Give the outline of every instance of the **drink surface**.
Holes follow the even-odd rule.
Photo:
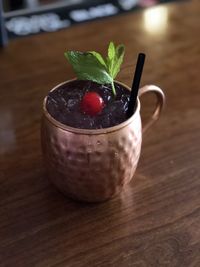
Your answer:
[[[98,129],[111,127],[121,123],[127,119],[126,113],[128,108],[128,104],[130,96],[130,91],[123,86],[115,83],[116,92],[116,96],[114,96],[110,85],[103,85],[90,81],[75,80],[61,86],[48,94],[47,98],[46,107],[51,116],[58,121],[68,126],[85,129]],[[84,112],[81,108],[81,103],[84,95],[89,92],[96,92],[102,97],[104,104],[102,111],[94,116],[89,115]]]

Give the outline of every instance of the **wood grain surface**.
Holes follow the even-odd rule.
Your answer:
[[[128,266],[141,267],[165,266],[170,267],[200,267],[200,261],[200,86],[200,4],[199,0],[168,3],[155,8],[77,26],[54,33],[34,36],[11,41],[6,48],[0,50],[0,267],[124,267]],[[167,98],[167,105],[160,121],[144,135],[141,159],[136,174],[130,185],[117,197],[101,204],[87,204],[75,202],[65,197],[48,182],[42,162],[40,143],[40,123],[43,98],[53,86],[74,76],[72,69],[67,63],[63,55],[64,49],[83,50],[96,50],[104,52],[110,40],[126,44],[126,57],[118,79],[130,86],[138,52],[146,52],[147,58],[141,84],[155,84],[163,88]],[[150,96],[142,98],[142,116],[145,121],[152,111],[154,99]]]

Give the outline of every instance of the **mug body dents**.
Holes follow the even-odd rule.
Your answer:
[[[153,85],[147,85],[139,90],[139,96],[137,100],[137,105],[134,114],[128,119],[122,123],[112,127],[101,129],[82,129],[70,127],[63,124],[54,119],[48,112],[46,108],[46,98],[44,99],[43,108],[43,116],[42,121],[41,136],[43,155],[48,175],[53,184],[61,191],[68,196],[74,199],[90,202],[98,202],[106,200],[119,193],[126,184],[130,182],[135,172],[141,152],[142,134],[149,126],[158,119],[164,103],[165,99],[164,95],[161,89]],[[156,94],[157,100],[156,108],[149,122],[142,128],[140,113],[140,96],[148,92],[152,92]],[[53,90],[71,81],[67,81],[59,85],[52,89]],[[129,87],[119,82],[115,82],[129,89]]]

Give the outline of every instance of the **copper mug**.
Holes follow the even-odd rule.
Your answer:
[[[141,124],[140,109],[140,101],[138,97],[137,102],[137,106],[133,115],[128,119],[122,123],[112,127],[101,129],[82,129],[70,127],[63,124],[54,119],[48,112],[46,108],[46,97],[43,103],[43,115],[41,133],[42,147],[44,159],[48,175],[53,184],[61,191],[68,196],[74,199],[90,202],[100,202],[108,199],[120,192],[124,186],[130,182],[135,172],[138,162],[140,156],[142,139],[142,133],[154,123],[159,117],[165,101],[165,95],[159,87],[152,85],[147,85],[139,90],[139,97],[148,92],[154,92],[157,98],[156,108],[149,122],[142,128]],[[66,83],[71,81],[67,81],[51,89],[54,90]],[[119,82],[116,82],[126,87],[130,91],[129,87]]]

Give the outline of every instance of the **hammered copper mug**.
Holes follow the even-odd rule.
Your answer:
[[[48,112],[46,108],[46,98],[44,99],[43,108],[43,115],[41,133],[42,146],[45,163],[48,175],[53,184],[61,191],[68,196],[74,199],[90,202],[98,202],[106,200],[119,193],[126,184],[130,182],[136,169],[140,155],[142,139],[142,133],[154,122],[158,119],[165,101],[165,97],[162,91],[159,87],[152,85],[147,85],[139,90],[139,97],[148,92],[154,92],[157,98],[156,108],[149,122],[142,128],[141,124],[140,109],[140,101],[138,97],[137,102],[137,106],[133,115],[128,119],[122,123],[112,127],[101,129],[82,129],[70,127],[63,124],[54,119]],[[59,85],[51,90],[54,90],[66,83],[71,82],[68,81]],[[119,82],[116,82],[126,87],[130,91],[129,87]]]

